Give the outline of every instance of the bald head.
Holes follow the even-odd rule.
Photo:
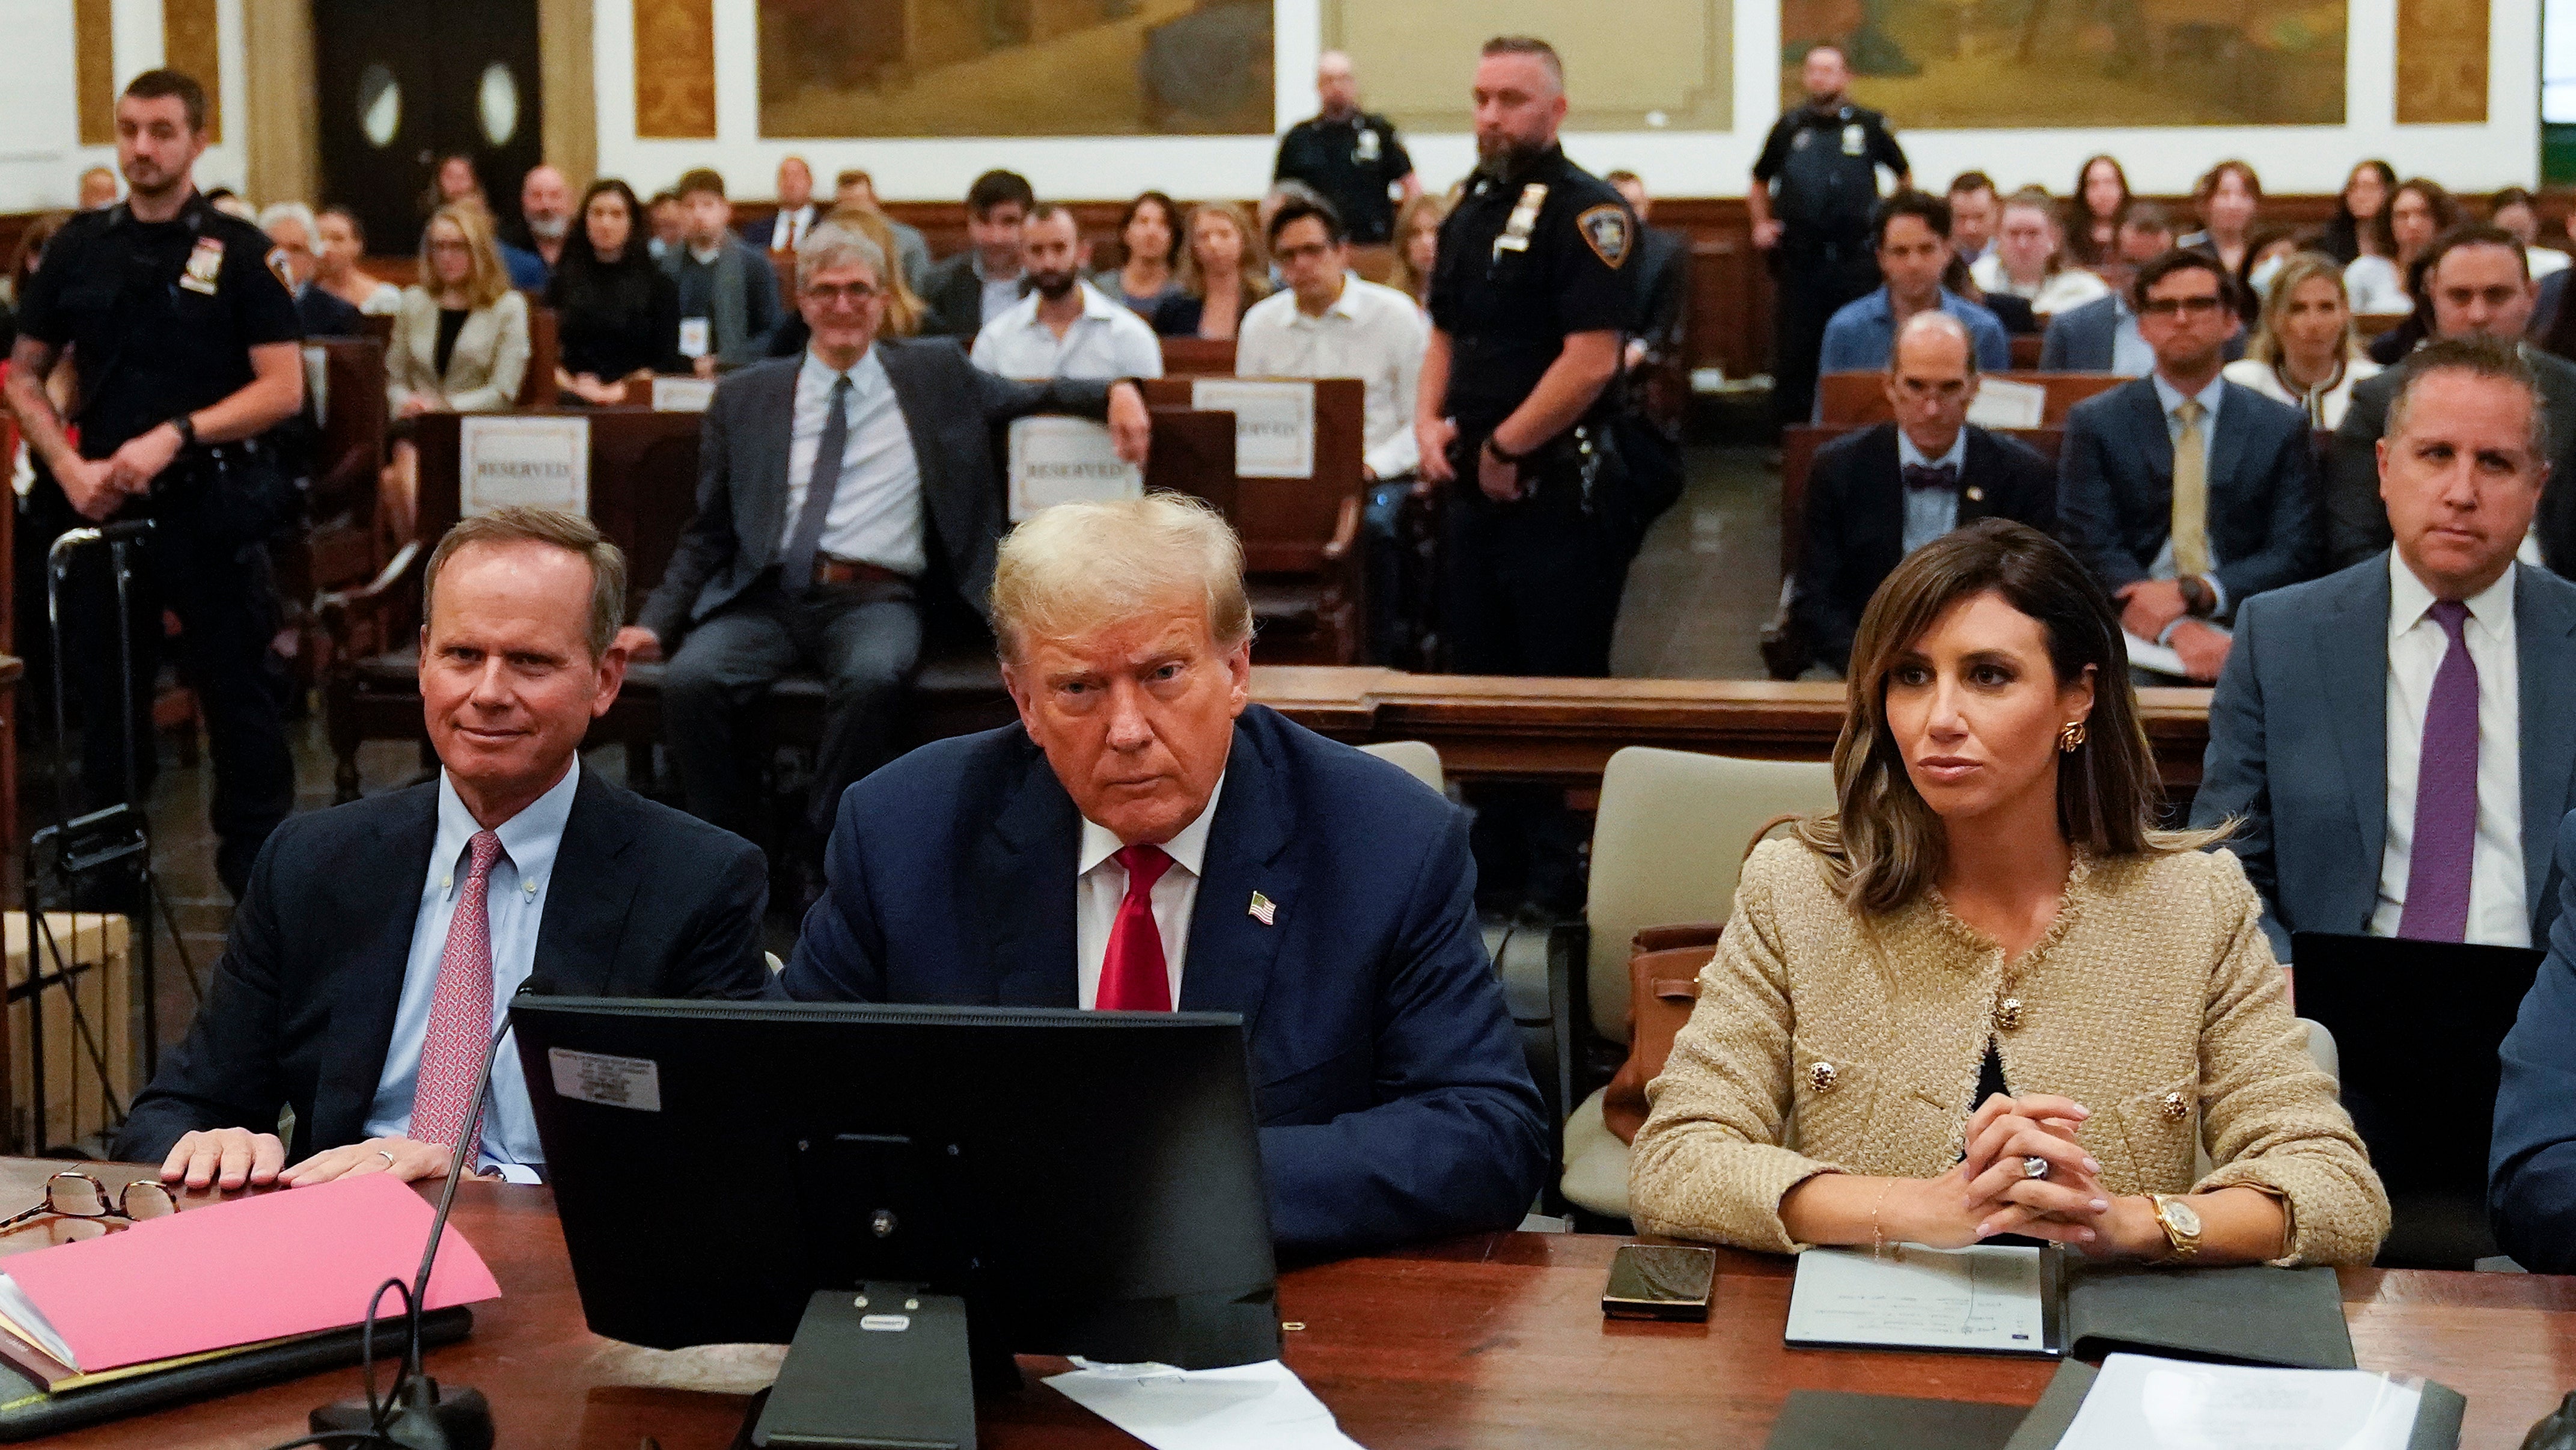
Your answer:
[[[1975,350],[1965,326],[1944,312],[1915,313],[1897,330],[1885,389],[1898,425],[1917,451],[1935,462],[1946,457],[1958,439],[1978,386]]]
[[[1337,50],[1327,50],[1318,59],[1316,84],[1320,108],[1324,116],[1337,119],[1348,116],[1356,110],[1358,97],[1355,71],[1349,55]]]
[[[1913,314],[1898,329],[1892,349],[1891,369],[1901,374],[1911,365],[1932,366],[1972,374],[1977,370],[1973,342],[1964,324],[1946,312],[1935,310]]]

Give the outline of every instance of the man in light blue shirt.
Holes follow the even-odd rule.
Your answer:
[[[1841,308],[1826,326],[1819,373],[1877,371],[1887,364],[1899,326],[1912,315],[1937,309],[1957,319],[1969,332],[1979,368],[1992,373],[2011,368],[2010,338],[1992,312],[1942,287],[1941,278],[1950,261],[1949,235],[1952,222],[1946,200],[1909,189],[1882,201],[1874,218],[1873,242],[1884,283],[1879,289]],[[1824,422],[1822,389],[1818,390],[1813,420]]]

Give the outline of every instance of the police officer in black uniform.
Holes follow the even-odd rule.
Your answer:
[[[294,491],[262,435],[299,413],[304,393],[298,320],[279,256],[255,225],[218,212],[194,189],[190,169],[204,148],[205,92],[189,75],[161,69],[136,76],[117,104],[119,163],[131,191],[126,202],[66,222],[25,292],[7,394],[42,470],[25,517],[39,544],[85,523],[150,519],[132,624],[140,767],[151,769],[150,703],[164,608],[179,617],[182,676],[197,696],[212,750],[218,875],[238,899],[261,843],[293,807],[293,767],[283,728],[284,664],[271,647],[281,616],[264,544],[295,517]],[[64,602],[67,662],[87,718],[82,784],[93,808],[124,798],[124,736],[112,726],[120,698],[114,595],[101,550],[84,551]],[[39,384],[67,346],[79,376],[79,404],[72,419],[59,416]]]
[[[1812,410],[1823,334],[1835,311],[1881,285],[1871,240],[1871,216],[1879,198],[1877,168],[1886,166],[1901,189],[1910,183],[1908,161],[1879,113],[1850,103],[1846,93],[1851,73],[1840,48],[1820,44],[1807,52],[1801,73],[1808,103],[1781,116],[1770,131],[1754,167],[1747,198],[1756,246],[1768,252],[1775,282],[1773,392],[1776,415],[1783,425],[1808,422]]]
[[[1280,141],[1273,181],[1299,181],[1330,201],[1354,244],[1379,244],[1390,239],[1399,200],[1410,201],[1422,187],[1390,120],[1358,110],[1356,79],[1347,54],[1328,50],[1319,60],[1316,84],[1322,113],[1292,126]]]
[[[1545,41],[1507,36],[1486,43],[1474,82],[1479,168],[1441,231],[1429,302],[1434,326],[1422,369],[1416,417],[1425,486],[1445,486],[1441,630],[1450,669],[1466,674],[1605,676],[1622,582],[1640,524],[1612,437],[1624,337],[1637,311],[1627,267],[1636,248],[1637,222],[1616,190],[1567,161],[1555,138],[1566,111],[1561,64]],[[1488,789],[1478,796],[1477,852],[1490,906],[1523,891],[1525,902],[1557,916],[1579,910],[1583,888],[1575,863],[1582,833],[1557,791]]]

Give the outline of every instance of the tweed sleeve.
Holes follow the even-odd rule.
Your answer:
[[[1640,1231],[1712,1240],[1743,1248],[1786,1253],[1803,1247],[1789,1237],[1778,1208],[1789,1190],[1817,1173],[1843,1170],[1782,1146],[1792,1094],[1792,1041],[1795,1019],[1776,893],[1787,872],[1815,869],[1806,847],[1796,842],[1771,842],[1758,849],[1744,868],[1734,907],[1714,958],[1701,975],[1699,1000],[1664,1069],[1646,1088],[1652,1108],[1632,1147],[1630,1192],[1632,1215]]]
[[[2306,1026],[2292,1014],[2283,977],[2261,928],[2261,903],[2232,854],[2208,854],[2214,920],[2222,925],[2205,1001],[2201,1043],[2201,1104],[2204,1145],[2215,1168],[2194,1187],[2196,1193],[2243,1185],[2268,1189],[2284,1197],[2292,1231],[2282,1264],[2368,1265],[2391,1225],[2388,1199],[2354,1125],[2337,1099],[2336,1082],[2316,1066],[2306,1050]]]

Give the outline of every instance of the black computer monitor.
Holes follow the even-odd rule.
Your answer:
[[[1205,1369],[1274,1359],[1281,1353],[1273,1261],[1241,1018],[1226,1014],[522,997],[511,1005],[516,1041],[588,1325],[603,1336],[655,1347],[793,1340],[816,1292],[895,1282],[962,1298],[979,1357],[1034,1352]]]

